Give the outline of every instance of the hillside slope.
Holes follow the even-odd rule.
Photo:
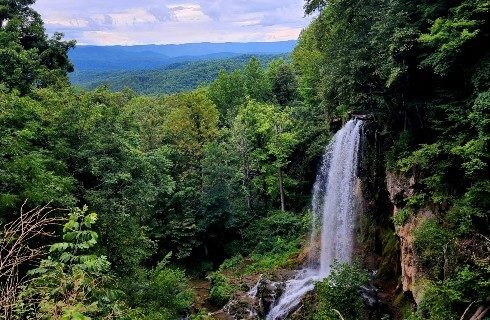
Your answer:
[[[243,68],[252,56],[250,55],[243,55],[233,58],[202,61],[191,61],[176,63],[161,68],[150,70],[108,71],[104,72],[92,71],[75,72],[70,77],[72,84],[76,85],[89,89],[93,89],[102,85],[106,85],[112,90],[119,91],[124,88],[128,87],[141,94],[165,94],[185,91],[195,89],[201,84],[207,84],[213,81],[218,75],[221,70],[231,71]],[[257,57],[262,64],[266,65],[275,58],[286,57],[285,55],[262,55]]]

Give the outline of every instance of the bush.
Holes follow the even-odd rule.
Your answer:
[[[252,263],[247,267],[246,272],[265,272],[283,268],[288,268],[293,267],[296,263],[296,257],[298,254],[301,247],[299,239],[287,240],[277,237],[273,243],[270,238],[271,243],[268,252],[263,252],[266,250],[259,250],[260,253],[254,253],[250,256]]]
[[[170,310],[175,314],[184,312],[192,305],[193,299],[193,295],[189,288],[187,279],[183,270],[163,266],[158,266],[153,272],[150,277],[150,283],[147,293],[144,298],[157,302],[158,306]]]
[[[232,296],[236,289],[235,287],[231,285],[228,279],[224,274],[219,271],[215,271],[209,275],[209,279],[211,282],[210,299],[214,304],[218,306],[222,306],[228,302]]]
[[[89,212],[86,206],[81,209],[76,207],[70,212],[69,217],[63,228],[63,242],[53,243],[49,248],[50,255],[41,261],[38,267],[28,271],[29,280],[20,293],[17,314],[18,318],[69,319],[79,319],[104,318],[110,314],[115,315],[123,311],[124,307],[117,299],[118,294],[109,287],[112,280],[108,275],[111,266],[105,256],[95,256],[93,247],[97,244],[98,234],[92,230],[97,218],[97,213]]]
[[[129,302],[135,307],[137,307],[139,312],[136,318],[147,319],[174,319],[183,314],[190,308],[193,302],[193,293],[189,287],[188,280],[183,270],[169,266],[166,258],[155,268],[147,273],[146,278],[140,286],[138,292],[131,297]]]
[[[219,269],[222,270],[231,269],[236,268],[239,264],[243,262],[243,258],[241,255],[237,255],[233,257],[225,260],[221,265]]]
[[[406,207],[405,207],[401,209],[393,215],[393,221],[395,225],[395,226],[400,227],[404,225],[407,221],[409,217],[410,217],[412,213],[410,209]]]
[[[428,275],[436,279],[441,278],[444,267],[445,259],[447,259],[452,249],[452,237],[448,230],[445,229],[440,226],[435,219],[427,219],[414,230],[414,246],[417,256],[419,264],[424,268]]]
[[[445,281],[429,282],[423,288],[422,300],[419,305],[414,319],[429,319],[434,320],[453,319],[457,319],[459,315],[463,313],[468,304],[472,301],[478,302],[478,304],[484,303],[487,297],[490,287],[488,270],[471,267],[467,265],[458,270],[454,275]]]
[[[307,228],[304,223],[302,217],[304,216],[288,212],[274,211],[267,216],[258,220],[252,227],[248,229],[245,235],[246,240],[250,245],[255,253],[267,253],[274,249],[279,238],[287,242],[295,240],[304,234]]]
[[[423,290],[423,298],[418,307],[418,312],[425,318],[436,320],[456,319],[458,314],[454,312],[453,306],[456,302],[461,300],[461,294],[448,286],[442,285],[437,285],[433,283],[427,283]]]
[[[364,312],[364,307],[361,289],[368,281],[368,275],[366,271],[362,269],[356,264],[352,265],[335,263],[332,267],[330,275],[316,286],[318,299],[318,309],[314,317],[315,320],[337,320],[339,317],[336,311],[340,312],[345,320],[358,320],[363,318]]]
[[[453,207],[449,211],[448,216],[448,220],[460,235],[470,234],[474,229],[481,230],[480,232],[484,233],[488,223],[486,221],[488,209],[490,208],[490,181],[480,181],[471,186],[460,199],[456,200]]]
[[[398,159],[406,156],[411,148],[414,139],[409,131],[404,131],[400,133],[398,138],[393,145],[390,150],[388,150],[386,154],[387,168],[392,169],[396,169]]]

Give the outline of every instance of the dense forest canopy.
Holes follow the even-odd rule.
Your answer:
[[[247,63],[252,57],[256,57],[263,65],[268,65],[272,60],[282,58],[287,58],[287,55],[238,55],[232,54],[233,57],[227,58],[218,58],[213,56],[197,57],[198,61],[192,61],[193,58],[183,57],[176,58],[170,61],[179,61],[167,64],[165,67],[157,68],[154,64],[153,68],[117,71],[107,71],[79,70],[69,75],[72,85],[92,90],[104,85],[113,91],[118,91],[129,88],[139,94],[154,95],[161,95],[193,90],[200,86],[209,85],[212,81],[216,79],[220,71],[231,71],[243,69]]]
[[[289,62],[279,57],[265,66],[256,58],[250,59],[242,70],[222,71],[211,83],[190,91],[160,96],[143,96],[127,88],[114,93],[105,86],[86,91],[69,85],[67,74],[74,70],[67,56],[75,42],[63,40],[61,33],[48,38],[40,16],[32,8],[33,0],[0,0],[0,224],[2,228],[0,247],[0,317],[11,319],[176,319],[187,315],[192,319],[214,319],[206,312],[221,307],[243,288],[246,278],[297,266],[308,227],[310,192],[323,148],[340,125],[355,113],[370,117],[369,132],[375,132],[375,147],[365,153],[375,158],[376,166],[362,169],[371,192],[367,224],[360,228],[377,240],[374,249],[391,272],[381,272],[377,281],[396,284],[400,276],[395,231],[409,222],[421,208],[431,208],[432,216],[414,229],[414,248],[423,278],[423,298],[415,302],[402,293],[390,300],[382,319],[466,319],[490,297],[489,224],[490,184],[488,178],[489,109],[490,105],[489,2],[484,0],[368,0],[307,0],[304,12],[317,15],[303,32]],[[368,278],[360,265],[335,267],[331,276],[319,284],[312,299],[304,304],[302,319],[338,319],[337,311],[347,319],[365,319],[370,311],[364,309],[359,289]],[[400,201],[405,207],[394,216],[384,210],[382,190],[385,172],[417,177],[413,195]],[[211,284],[208,306],[198,302],[191,284],[207,276]]]

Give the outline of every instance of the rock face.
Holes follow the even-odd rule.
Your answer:
[[[427,219],[434,216],[433,212],[429,209],[425,208],[421,208],[407,219],[408,220],[401,226],[396,226],[396,232],[400,242],[402,282],[402,287],[403,291],[412,295],[417,305],[421,299],[421,295],[417,288],[417,284],[423,277],[417,266],[417,257],[414,248],[414,240],[413,233],[416,228]],[[418,177],[412,175],[408,177],[398,174],[387,172],[386,177],[387,189],[389,193],[390,200],[393,205],[393,216],[397,214],[404,206],[407,198],[414,195]]]
[[[258,287],[257,294],[257,298],[259,302],[259,313],[263,316],[267,315],[275,301],[280,297],[283,292],[285,288],[284,282],[278,282],[270,281],[266,279],[262,279]]]
[[[256,292],[250,293],[245,293],[241,292],[236,294],[223,308],[220,312],[220,319],[254,320],[263,319],[267,314],[276,300],[280,297],[284,290],[285,286],[283,281],[273,281],[261,278],[257,285]]]
[[[223,309],[224,313],[228,315],[228,319],[234,319],[255,320],[259,320],[258,310],[259,308],[257,299],[248,295],[244,293],[241,293],[236,295],[227,303]]]

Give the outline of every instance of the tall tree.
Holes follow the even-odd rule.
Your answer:
[[[267,71],[270,83],[272,95],[279,105],[283,106],[290,105],[295,102],[298,97],[298,84],[296,76],[294,71],[291,65],[287,64],[283,59],[279,59],[271,62]]]
[[[246,93],[249,97],[258,101],[264,102],[268,101],[271,97],[270,84],[267,80],[265,72],[260,62],[257,58],[253,57],[246,66],[244,72],[243,70],[244,81]]]
[[[221,123],[229,125],[234,117],[236,116],[238,109],[246,100],[246,93],[245,89],[244,78],[241,72],[237,70],[227,74],[223,69],[219,74],[217,79],[210,85],[209,92],[210,97],[216,105],[220,113],[220,117]]]
[[[74,47],[75,41],[62,41],[63,34],[56,33],[49,39],[45,32],[43,22],[40,16],[31,6],[36,1],[32,0],[2,0],[0,4],[0,61],[0,84],[9,89],[17,89],[23,93],[27,92],[33,87],[42,87],[54,84],[68,84],[67,73],[73,71],[73,67],[68,58],[68,50]]]
[[[247,161],[243,163],[245,167],[244,170],[249,178],[249,182],[256,188],[262,188],[262,192],[270,196],[279,198],[280,209],[285,210],[286,206],[286,185],[291,182],[285,174],[285,169],[289,162],[289,157],[296,142],[296,138],[295,134],[292,130],[292,122],[290,117],[289,110],[281,110],[275,105],[257,102],[251,99],[239,112],[235,124],[235,130],[241,133],[245,155]]]

